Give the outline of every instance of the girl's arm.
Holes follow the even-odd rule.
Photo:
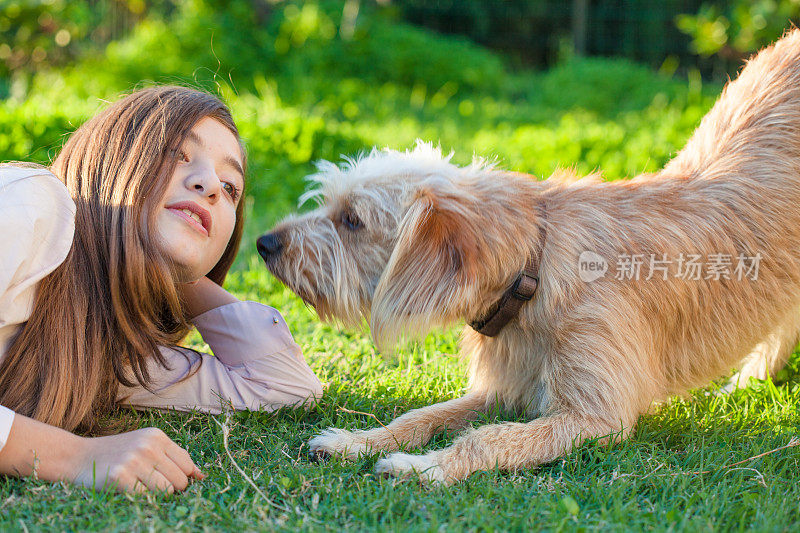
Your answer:
[[[168,365],[166,369],[151,361],[147,371],[154,380],[150,391],[140,386],[129,388],[121,387],[119,401],[135,407],[186,410],[196,409],[204,412],[219,413],[227,409],[240,410],[273,410],[284,406],[301,404],[322,396],[322,385],[303,357],[302,351],[294,341],[283,318],[277,310],[256,302],[239,300],[205,277],[196,283],[182,287],[182,298],[199,332],[214,352],[214,357],[177,347],[161,347],[161,353]]]
[[[111,488],[138,492],[159,490],[168,492],[181,491],[187,487],[190,478],[201,479],[205,477],[193,462],[187,452],[172,441],[161,431],[155,428],[148,428],[112,436],[95,438],[84,438],[63,430],[17,414],[13,418],[13,423],[5,445],[0,450],[0,474],[23,477],[35,473],[39,479],[53,482],[64,481],[99,489]]]

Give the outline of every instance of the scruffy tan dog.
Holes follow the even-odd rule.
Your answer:
[[[751,60],[735,82],[730,83],[685,148],[659,173],[606,184],[595,175],[576,180],[563,171],[542,182],[478,162],[461,169],[424,143],[411,152],[377,151],[339,167],[325,162],[314,177],[322,206],[310,213],[287,219],[258,241],[268,268],[326,318],[335,317],[351,324],[368,319],[375,339],[384,346],[452,321],[486,322],[515,279],[526,285],[519,310],[494,337],[464,328],[461,352],[470,359],[470,391],[463,397],[406,413],[385,427],[362,432],[330,429],[310,441],[311,450],[349,456],[425,444],[437,431],[469,429],[449,447],[422,455],[392,453],[377,463],[376,472],[450,483],[487,468],[520,469],[552,461],[589,438],[611,443],[627,436],[652,403],[703,385],[740,365],[740,378],[763,377],[782,366],[796,344],[800,330],[800,31],[795,30]],[[523,409],[532,421],[470,428],[472,421],[498,402],[507,408]]]

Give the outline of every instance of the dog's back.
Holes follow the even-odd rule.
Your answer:
[[[654,202],[649,212],[653,238],[641,237],[655,249],[659,247],[673,260],[682,254],[701,254],[704,261],[723,256],[731,261],[731,271],[740,257],[759,260],[757,270],[748,277],[731,273],[731,279],[713,276],[699,280],[669,279],[664,286],[641,284],[636,289],[659,331],[654,333],[665,373],[672,379],[666,394],[704,383],[724,372],[753,350],[772,352],[759,366],[771,365],[769,358],[786,360],[786,352],[796,345],[800,323],[800,30],[794,30],[750,60],[736,80],[730,83],[682,151],[655,178],[643,180],[642,194]],[[625,193],[636,197],[635,183],[625,184]],[[661,212],[661,201],[671,205]]]
[[[704,384],[730,370],[750,353],[762,353],[761,368],[780,366],[796,343],[800,329],[800,30],[794,30],[751,60],[736,80],[730,83],[683,150],[658,174],[621,182],[566,185],[547,191],[548,225],[552,226],[544,256],[541,304],[524,311],[533,327],[573,345],[562,351],[578,354],[595,351],[603,364],[591,365],[610,382],[626,382],[645,403]],[[613,267],[618,260],[638,256],[645,263],[636,278],[620,279],[611,273],[588,284],[558,265],[575,264],[580,254],[588,250],[604,258]],[[700,257],[704,268],[699,277],[681,275],[682,261],[693,256]],[[669,271],[647,276],[650,257],[669,262]],[[726,271],[720,275],[707,269],[714,262]],[[735,271],[740,260],[749,272]],[[564,363],[561,351],[552,366]]]
[[[732,248],[735,254],[760,257],[758,276],[749,283],[727,282],[719,283],[704,296],[716,300],[713,331],[719,339],[725,339],[716,351],[721,362],[739,358],[750,350],[767,358],[751,362],[762,368],[757,377],[766,377],[766,367],[780,367],[797,342],[800,319],[800,30],[795,29],[750,60],[735,81],[729,84],[711,111],[707,114],[686,146],[664,169],[662,176],[685,180],[686,187],[716,201],[720,247]],[[755,340],[759,345],[744,347]]]

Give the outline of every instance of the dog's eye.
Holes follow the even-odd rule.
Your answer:
[[[362,225],[361,221],[355,214],[346,211],[342,213],[341,220],[342,224],[350,230],[355,230],[359,229]]]

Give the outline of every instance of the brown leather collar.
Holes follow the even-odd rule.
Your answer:
[[[510,320],[517,316],[522,306],[533,297],[539,285],[539,266],[546,238],[546,224],[541,224],[538,255],[530,254],[527,262],[521,273],[517,276],[513,283],[483,317],[469,323],[476,332],[489,337],[495,337]],[[547,211],[543,211],[542,219]]]

